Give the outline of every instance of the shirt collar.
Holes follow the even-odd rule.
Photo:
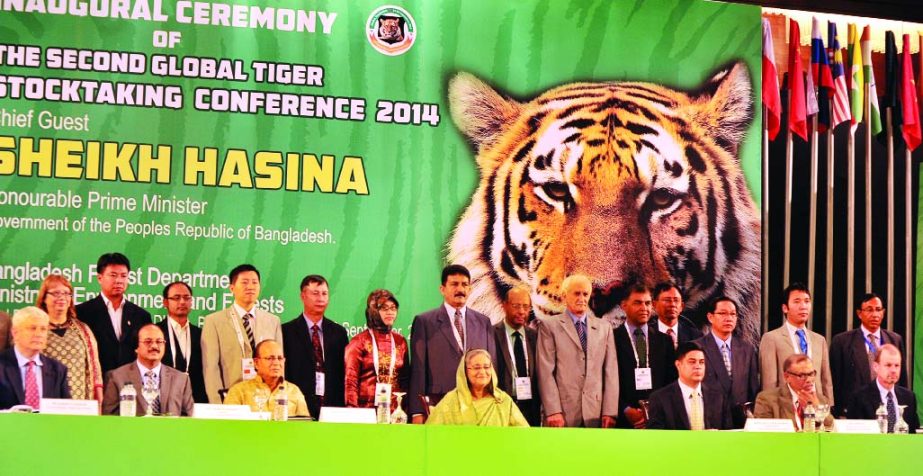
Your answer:
[[[311,330],[315,327],[315,323],[305,314],[303,312],[302,316],[304,319],[307,325],[309,330]],[[323,333],[323,318],[324,320],[323,316],[317,323],[316,325],[319,332]]]
[[[894,389],[893,387],[889,390],[883,387],[878,379],[876,377],[875,382],[877,387],[882,398],[882,402],[884,402],[886,398],[887,393],[892,393],[890,394],[894,395],[895,400],[895,404],[897,403],[896,400],[896,394],[894,393]]]
[[[789,334],[794,335],[795,335],[796,331],[801,330],[805,331],[804,332],[807,337],[807,332],[806,328],[798,328],[793,325],[786,319],[785,318],[784,323],[784,324],[788,330]]]
[[[717,336],[713,331],[711,334],[718,345],[720,350],[721,345],[726,344],[729,348],[731,345],[731,341],[733,337],[733,334],[729,335],[728,339],[726,341]]]
[[[864,325],[860,325],[862,332],[863,337],[868,338],[868,335],[871,334],[876,336],[878,343],[879,346],[882,345],[881,340],[881,328],[874,332],[872,332],[865,327]]]
[[[177,322],[170,315],[168,318],[169,325],[173,328],[174,332],[180,332],[185,333],[189,328],[189,322],[188,317],[185,325],[181,325]]]
[[[40,353],[38,353],[31,359],[28,358],[21,354],[19,350],[14,345],[14,352],[17,359],[17,363],[20,368],[26,366],[30,360],[34,362],[37,366],[42,366],[42,360],[40,357]]]
[[[587,313],[585,313],[581,316],[577,316],[572,313],[568,310],[565,310],[566,315],[572,320],[572,322],[576,325],[577,322],[581,322],[585,324],[586,324],[587,318]]]
[[[672,326],[668,326],[657,318],[657,325],[659,331],[666,334],[668,329],[673,329],[674,334],[678,335],[678,327],[679,321],[677,318],[676,324]]]
[[[699,395],[701,395],[701,383],[700,383],[694,387],[690,387],[684,384],[681,380],[676,380],[679,385],[684,399],[689,399],[690,395],[694,392]]]
[[[256,303],[249,311],[243,308],[235,302],[233,306],[239,317],[244,318],[242,317],[248,313],[255,317],[257,307]]]
[[[126,301],[124,294],[119,307],[120,308],[114,308],[110,299],[101,292],[100,292],[99,296],[101,297],[105,304],[107,308],[117,311],[123,308]]]
[[[790,385],[786,384],[786,387],[789,391],[791,395],[793,403],[797,406],[798,400],[798,396],[796,392],[792,389]]]
[[[626,319],[624,324],[626,327],[630,336],[630,337],[634,338],[635,330],[640,328],[646,340],[648,336],[647,329],[648,325],[636,326]]]
[[[525,332],[525,326],[524,326],[519,329],[515,329],[507,323],[505,319],[504,319],[503,323],[507,333],[512,338],[514,333],[519,332],[521,336],[523,336],[524,338]]]
[[[139,360],[135,360],[136,364],[143,378],[147,371],[151,370],[154,372],[155,376],[160,377],[161,369],[161,364],[159,361],[154,368],[150,369],[146,368]]]
[[[446,311],[450,319],[453,319],[455,315],[456,309],[447,303],[444,302],[443,304]],[[460,310],[463,321],[466,317],[466,311],[467,307],[463,306]]]

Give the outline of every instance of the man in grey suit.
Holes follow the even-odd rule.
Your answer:
[[[698,345],[703,349],[706,360],[705,383],[712,388],[719,389],[724,392],[729,403],[734,428],[743,428],[746,418],[745,404],[753,403],[759,390],[758,361],[756,349],[749,343],[742,339],[733,336],[738,321],[737,306],[733,300],[725,296],[721,296],[712,300],[707,307],[707,316],[711,329],[710,333],[694,341]]]
[[[793,354],[805,354],[810,358],[816,371],[814,386],[818,394],[824,398],[830,405],[834,405],[834,398],[831,369],[826,339],[805,327],[811,312],[811,297],[808,289],[803,283],[793,283],[785,289],[782,296],[782,309],[785,319],[782,326],[763,335],[759,347],[759,356],[763,391],[775,389],[785,381],[783,366],[786,359]]]
[[[874,366],[869,363],[874,360],[877,351],[884,345],[889,344],[896,346],[902,357],[905,351],[902,336],[881,327],[886,311],[882,299],[874,293],[869,293],[856,300],[856,313],[861,323],[859,328],[843,332],[834,336],[830,346],[830,360],[835,400],[839,403],[834,408],[833,414],[838,417],[854,418],[846,413],[846,406],[856,392],[874,381],[877,376],[874,371]],[[906,387],[906,372],[901,372],[897,386]]]
[[[234,268],[230,273],[230,290],[234,297],[234,302],[231,307],[206,316],[202,331],[201,346],[205,387],[209,403],[215,404],[222,403],[224,393],[238,381],[253,379],[256,375],[253,357],[256,343],[266,339],[272,339],[281,344],[283,340],[280,321],[278,317],[259,308],[257,302],[260,291],[260,273],[253,265],[243,264]]]
[[[526,326],[532,307],[529,287],[519,286],[509,290],[504,301],[505,320],[494,325],[494,331],[498,356],[497,372],[500,389],[512,396],[523,415],[531,426],[541,426],[541,407],[535,370],[536,364],[535,354],[537,342],[537,331]]]
[[[466,351],[472,349],[483,349],[488,350],[496,366],[496,346],[490,319],[486,316],[465,306],[470,290],[470,273],[464,266],[453,264],[443,268],[440,292],[445,299],[442,306],[416,316],[411,326],[411,376],[409,408],[413,423],[423,423],[425,419],[423,404],[419,397],[428,396],[431,405],[435,405],[446,393],[455,388],[458,365]]]
[[[611,325],[593,316],[588,307],[592,286],[590,279],[581,275],[571,275],[561,285],[567,310],[562,315],[544,318],[540,322],[536,356],[539,387],[545,415],[545,425],[553,427],[614,427],[618,413],[619,392],[618,365]]]
[[[137,360],[110,371],[107,377],[102,407],[102,414],[117,415],[119,412],[120,392],[124,384],[131,383],[136,391],[136,416],[145,415],[149,404],[143,397],[142,390],[145,386],[154,386],[161,391],[152,403],[152,413],[179,416],[192,416],[194,403],[191,382],[187,374],[161,363],[167,343],[160,328],[154,324],[146,324],[138,331],[136,352]]]

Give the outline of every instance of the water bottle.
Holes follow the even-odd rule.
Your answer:
[[[284,388],[280,387],[272,398],[274,398],[275,404],[272,414],[272,421],[287,421],[288,417],[288,399]]]
[[[887,419],[888,417],[886,408],[884,404],[881,404],[878,408],[875,413],[876,419],[880,432],[880,433],[884,434],[888,432],[888,423]]]
[[[803,432],[808,433],[815,433],[815,407],[810,402],[805,408],[803,412]]]
[[[132,384],[127,382],[121,389],[120,394],[119,412],[120,416],[128,416],[132,417],[136,416],[136,401],[137,393]]]
[[[375,395],[376,411],[377,423],[382,424],[391,424],[390,396],[386,391],[380,391]]]

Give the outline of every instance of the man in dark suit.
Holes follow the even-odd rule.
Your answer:
[[[56,360],[40,354],[47,344],[47,336],[49,329],[49,316],[39,308],[31,306],[15,311],[12,320],[12,331],[13,347],[0,353],[0,410],[23,404],[29,405],[34,409],[39,409],[41,398],[71,398],[67,382],[67,371],[65,366]]]
[[[101,370],[105,376],[109,371],[134,360],[134,350],[136,346],[133,337],[143,325],[151,323],[151,315],[145,310],[127,300],[124,295],[129,282],[130,262],[126,256],[118,252],[101,255],[97,263],[97,279],[100,285],[100,294],[94,298],[76,306],[77,318],[89,326],[97,340]]]
[[[516,287],[508,291],[504,303],[505,317],[503,321],[494,325],[494,331],[498,356],[497,372],[500,389],[511,395],[530,426],[541,426],[541,407],[535,370],[536,366],[535,354],[538,332],[526,326],[532,307],[529,287]]]
[[[308,408],[312,416],[319,418],[321,406],[341,407],[345,406],[344,386],[345,376],[344,354],[349,338],[344,327],[324,316],[329,303],[329,288],[327,280],[319,275],[308,275],[301,281],[301,298],[303,305],[303,313],[293,320],[282,325],[283,344],[286,361],[286,378],[297,385],[306,397]]]
[[[194,401],[198,403],[209,403],[204,383],[201,348],[201,329],[190,323],[188,318],[192,307],[193,296],[191,287],[184,282],[178,281],[167,285],[163,291],[164,303],[168,314],[167,318],[157,324],[163,333],[166,341],[162,363],[188,374],[192,385]]]
[[[738,320],[736,303],[724,295],[711,301],[707,309],[707,317],[711,327],[711,332],[699,339],[693,341],[703,349],[706,360],[705,382],[709,387],[722,390],[731,407],[733,428],[743,428],[746,418],[745,404],[753,404],[759,390],[758,355],[755,347],[741,338],[733,336]]]
[[[877,409],[884,404],[887,411],[888,419],[888,433],[894,433],[897,416],[897,405],[907,405],[902,415],[909,428],[909,433],[915,433],[920,426],[915,395],[908,389],[897,384],[902,375],[902,355],[897,347],[892,344],[884,344],[876,354],[873,366],[876,373],[875,381],[858,390],[852,397],[846,412],[850,419],[875,419]]]
[[[152,413],[177,416],[192,416],[194,406],[192,386],[188,375],[169,366],[161,365],[165,347],[169,345],[159,327],[153,324],[147,324],[141,328],[135,340],[138,344],[136,350],[137,359],[110,372],[107,377],[102,406],[102,415],[118,415],[120,408],[120,391],[124,385],[131,383],[136,392],[136,416],[146,415],[148,404],[141,390],[146,386],[152,386],[158,389],[159,393],[152,402]]]
[[[472,349],[486,349],[496,364],[496,346],[490,319],[486,316],[465,306],[470,290],[470,273],[464,266],[453,264],[443,268],[440,292],[445,299],[442,306],[415,316],[411,329],[411,378],[409,408],[413,423],[424,423],[424,407],[419,397],[426,396],[430,398],[430,402],[433,406],[449,391],[455,388],[457,368],[465,351]]]
[[[725,394],[722,390],[703,383],[707,367],[704,351],[694,342],[684,342],[677,347],[675,365],[678,372],[678,380],[651,393],[650,397],[648,429],[688,430],[702,430],[711,429],[726,430],[732,427],[729,404]]]
[[[618,358],[619,380],[619,407],[622,411],[619,417],[618,426],[622,428],[645,428],[646,418],[641,408],[640,400],[646,400],[651,392],[668,384],[677,378],[672,340],[665,334],[651,330],[647,324],[651,316],[652,308],[652,300],[650,290],[646,285],[638,283],[631,286],[620,305],[626,314],[626,322],[614,331],[615,346]]]
[[[859,328],[843,332],[833,337],[830,348],[830,362],[836,406],[834,408],[834,416],[854,417],[846,413],[847,405],[855,393],[876,379],[871,362],[880,347],[886,344],[895,345],[904,356],[904,343],[901,336],[881,327],[886,311],[881,298],[873,293],[868,293],[856,301],[856,313],[861,323]],[[897,385],[906,386],[906,374],[902,372]]]
[[[703,336],[702,332],[686,317],[681,314],[684,307],[683,297],[676,285],[671,282],[663,282],[656,285],[653,291],[653,304],[657,319],[649,322],[650,330],[658,331],[668,335],[673,342],[674,350],[679,343],[692,341]]]

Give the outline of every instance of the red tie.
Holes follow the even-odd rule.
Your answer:
[[[33,361],[28,361],[25,377],[25,403],[35,409],[39,409],[39,405],[40,401],[38,385],[34,370],[35,362]]]
[[[667,333],[671,338],[673,342],[674,348],[675,349],[677,348],[678,344],[678,342],[677,337],[672,328],[667,329]]]
[[[801,402],[800,399],[796,407],[796,413],[800,423],[802,430],[804,426],[804,407]]]
[[[319,336],[319,325],[312,326],[311,337],[313,350],[316,363],[316,371],[323,371],[324,367],[324,363],[323,350],[321,342]]]

